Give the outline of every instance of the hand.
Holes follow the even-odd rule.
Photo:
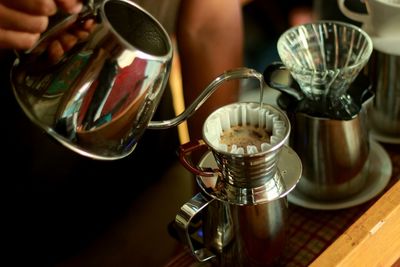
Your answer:
[[[84,22],[75,24],[70,27],[64,32],[58,35],[58,38],[51,41],[47,49],[47,53],[49,61],[49,63],[55,64],[61,60],[65,54],[67,52],[73,48],[78,43],[85,40],[90,34],[90,33],[94,28],[96,24],[93,19],[89,19]]]
[[[82,7],[80,0],[0,0],[0,48],[7,49],[25,50],[31,48],[39,38],[41,33],[47,29],[49,18],[49,16],[56,14],[58,7],[68,13],[79,13]]]

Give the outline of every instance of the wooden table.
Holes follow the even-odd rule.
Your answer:
[[[400,166],[400,146],[392,146],[386,145],[385,147],[391,157],[393,168],[392,180],[384,194],[342,234],[310,265],[313,266],[400,266]]]

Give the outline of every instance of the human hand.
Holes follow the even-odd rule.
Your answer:
[[[49,17],[55,14],[59,8],[68,13],[79,13],[82,8],[82,4],[80,0],[4,0],[0,0],[0,48],[7,49],[25,50],[31,48],[36,43],[40,36],[40,34],[46,30],[49,22]]]
[[[86,40],[90,33],[94,28],[96,24],[94,19],[88,19],[83,22],[73,24],[64,31],[56,36],[58,37],[54,39],[48,44],[47,53],[48,59],[50,63],[54,64],[58,62],[62,59],[65,54],[73,48],[80,42]]]

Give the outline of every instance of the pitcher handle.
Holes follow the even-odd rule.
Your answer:
[[[301,100],[303,98],[303,94],[297,90],[286,85],[273,81],[272,76],[276,71],[279,71],[288,70],[282,62],[272,62],[271,64],[267,66],[263,73],[263,77],[266,84],[270,87],[277,90],[287,94],[293,97],[297,100]]]
[[[369,19],[369,15],[352,11],[346,7],[345,2],[347,0],[337,0],[338,6],[341,12],[347,17],[353,20],[364,23],[368,23]]]
[[[198,261],[203,262],[215,257],[216,255],[211,252],[211,251],[204,247],[195,250],[192,239],[189,233],[189,227],[191,223],[193,218],[215,199],[208,200],[200,193],[198,193],[190,200],[182,206],[175,218],[175,225],[179,235],[181,239],[190,249],[192,253]]]
[[[218,169],[208,168],[202,168],[193,166],[192,162],[190,159],[192,152],[199,149],[203,147],[208,147],[203,140],[197,140],[195,141],[188,141],[190,142],[184,144],[179,147],[179,159],[183,166],[188,170],[196,175],[206,177],[212,177],[216,175],[218,175],[219,171]]]

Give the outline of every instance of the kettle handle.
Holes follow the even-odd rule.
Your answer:
[[[204,247],[197,249],[193,246],[192,238],[189,232],[189,227],[191,226],[193,218],[213,201],[216,199],[207,200],[202,193],[198,193],[193,197],[181,207],[178,213],[175,218],[175,226],[180,238],[190,249],[192,253],[198,261],[203,262],[215,257],[216,255],[211,252],[211,251]]]

